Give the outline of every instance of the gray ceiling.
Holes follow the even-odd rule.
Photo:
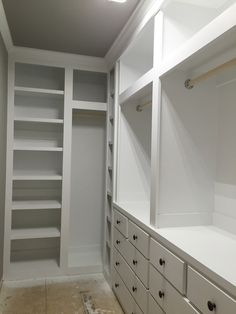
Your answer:
[[[2,0],[13,40],[14,45],[42,49],[73,53],[85,55],[103,57],[109,49],[126,22],[136,7],[139,0],[127,0],[125,4],[120,4],[106,0]]]

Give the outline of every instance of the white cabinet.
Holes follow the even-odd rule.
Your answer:
[[[124,236],[126,239],[128,236],[128,220],[125,216],[118,212],[119,211],[114,210],[114,214],[113,218],[114,224],[116,227]]]

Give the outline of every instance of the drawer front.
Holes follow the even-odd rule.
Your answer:
[[[135,255],[135,247],[115,228],[113,228],[113,243],[115,247],[121,254],[125,259],[128,264],[131,265],[133,264],[133,258]]]
[[[127,217],[126,217],[120,213],[118,211],[114,210],[113,223],[116,228],[127,238],[128,238],[128,221]]]
[[[115,293],[123,309],[126,314],[143,314],[141,310],[135,302],[133,298],[129,292],[125,285],[116,271],[117,270],[113,270],[112,284],[113,290]]]
[[[168,282],[151,264],[150,266],[150,282],[149,284],[150,288],[150,292],[154,298],[166,314],[199,314],[199,312],[193,308],[193,307],[186,298],[185,298],[170,284]]]
[[[186,290],[186,266],[185,262],[180,259],[160,244],[156,241],[152,239],[150,241],[150,261],[158,270],[161,274],[173,284],[180,293],[185,294]]]
[[[133,282],[132,284],[131,291],[132,291],[131,293],[139,306],[144,313],[147,313],[148,299],[148,292],[145,287],[137,277],[135,277]]]
[[[146,287],[148,288],[148,278],[149,266],[149,262],[136,248],[135,250],[132,259],[131,267],[135,273]]]
[[[130,221],[129,220],[129,225],[128,230],[129,228],[129,235],[128,233],[129,239],[129,241],[147,258],[149,258],[149,235],[140,228]]]
[[[207,314],[211,313],[224,314],[236,314],[236,301],[229,296],[209,281],[196,271],[190,267],[188,267],[188,280],[187,295],[189,299],[202,313]]]
[[[149,292],[148,312],[150,314],[164,314],[164,313],[160,307],[151,295]]]

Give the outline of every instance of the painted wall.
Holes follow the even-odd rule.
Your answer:
[[[7,63],[8,61],[7,52],[2,38],[0,34],[0,280],[2,279],[3,267],[3,249],[4,227],[4,218],[5,196],[5,164],[6,160],[5,156],[6,148],[6,130],[7,96]]]

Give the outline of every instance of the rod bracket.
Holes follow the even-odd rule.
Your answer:
[[[190,90],[193,89],[194,85],[192,84],[191,79],[187,79],[184,84],[186,86],[184,87]]]

